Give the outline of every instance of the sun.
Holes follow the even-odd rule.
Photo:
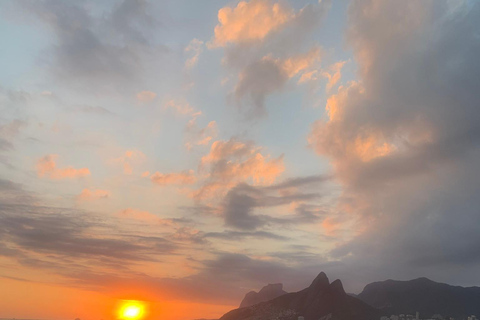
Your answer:
[[[146,309],[145,303],[141,301],[131,300],[124,300],[122,302],[118,313],[119,319],[130,320],[139,320],[145,315]]]

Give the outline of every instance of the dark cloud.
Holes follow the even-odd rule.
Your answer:
[[[30,12],[51,29],[56,38],[56,43],[51,49],[49,56],[44,57],[54,75],[63,81],[77,85],[87,86],[91,89],[107,88],[113,89],[119,86],[123,89],[134,81],[140,81],[142,74],[148,66],[148,58],[166,52],[166,46],[158,45],[147,40],[152,34],[154,28],[159,25],[151,14],[146,1],[139,0],[121,2],[112,8],[110,12],[98,17],[91,13],[86,2],[30,1],[22,1],[18,3]]]
[[[265,187],[265,189],[270,190],[277,190],[293,188],[315,185],[317,186],[322,183],[326,182],[332,178],[331,176],[323,175],[314,175],[310,176],[291,178],[286,180],[280,183]]]
[[[178,245],[161,237],[130,235],[121,230],[113,232],[109,231],[109,224],[105,221],[81,211],[71,209],[42,206],[36,197],[23,189],[21,185],[2,179],[0,183],[0,253],[9,256],[16,256],[21,263],[34,263],[33,267],[40,265],[49,265],[47,261],[38,260],[31,255],[42,254],[44,258],[55,257],[56,262],[62,265],[62,261],[71,259],[75,260],[90,259],[99,263],[119,261],[126,265],[140,261],[157,261],[159,256],[172,253],[177,249]]]
[[[133,237],[135,241],[124,236],[100,237],[92,232],[94,228],[99,226],[77,212],[67,212],[70,210],[32,206],[10,205],[0,205],[0,216],[1,226],[0,231],[5,242],[18,249],[39,253],[63,255],[70,257],[104,257],[128,261],[154,261],[158,254],[171,253],[175,246],[165,239],[155,238]]]
[[[321,195],[317,193],[299,192],[296,191],[283,193],[277,192],[287,188],[310,184],[314,181],[319,183],[323,178],[316,177],[307,177],[287,181],[279,184],[266,187],[257,187],[242,183],[231,189],[226,196],[224,200],[223,215],[226,226],[242,230],[254,230],[267,225],[276,224],[286,225],[293,224],[311,223],[319,220],[324,213],[320,206],[314,203],[308,204],[303,202],[318,200]],[[278,207],[290,204],[295,202],[300,202],[301,204],[297,209],[295,215],[290,216],[276,217],[263,214],[255,214],[253,210],[272,207]]]
[[[480,191],[476,161],[480,150],[480,113],[478,96],[480,64],[478,57],[480,53],[480,4],[473,2],[456,4],[446,1],[353,1],[349,9],[348,43],[352,46],[359,69],[359,80],[341,89],[329,106],[330,121],[320,120],[314,125],[310,140],[318,153],[331,159],[337,178],[345,189],[340,202],[349,208],[350,223],[356,217],[356,228],[365,228],[361,234],[338,246],[332,252],[332,256],[342,260],[346,277],[362,279],[364,283],[382,278],[405,278],[428,276],[443,281],[466,285],[478,280],[478,234],[471,225],[477,225],[479,201],[475,195]]]
[[[227,230],[222,232],[211,232],[205,233],[204,237],[207,238],[221,239],[223,240],[236,241],[241,240],[247,238],[266,239],[270,239],[282,241],[289,240],[289,238],[285,236],[278,235],[270,232],[264,231],[244,232]]]
[[[261,116],[266,113],[265,106],[265,100],[266,96],[283,88],[288,79],[288,75],[279,63],[271,59],[263,59],[254,62],[245,67],[245,68],[240,75],[234,94],[237,101],[241,101],[246,100],[247,105],[253,105],[254,107],[250,116],[253,117]]]
[[[319,27],[331,6],[331,1],[322,1],[317,4],[309,4],[296,13],[285,23],[271,31],[262,39],[255,41],[241,41],[225,46],[225,52],[224,65],[234,70],[240,70],[239,79],[231,96],[238,106],[245,107],[246,115],[250,118],[260,117],[266,114],[265,99],[272,93],[282,90],[292,75],[288,71],[282,63],[302,52],[307,52],[313,48],[306,47],[307,40]],[[271,6],[272,2],[265,1],[265,6]]]

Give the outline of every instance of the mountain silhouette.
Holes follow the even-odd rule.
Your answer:
[[[383,314],[387,315],[403,313],[406,314],[414,314],[418,311],[422,319],[429,317],[435,314],[439,314],[456,318],[465,318],[471,315],[480,315],[480,287],[468,287],[452,286],[447,284],[435,282],[426,278],[419,278],[408,281],[401,281],[389,280],[368,284],[364,289],[357,297],[363,301],[381,310]]]
[[[240,308],[251,306],[259,303],[271,300],[287,293],[287,292],[283,290],[283,284],[279,283],[277,284],[269,284],[261,289],[258,293],[254,291],[250,291],[250,292],[246,294],[240,305]]]
[[[380,313],[374,308],[365,303],[360,300],[346,294],[340,280],[336,280],[330,283],[325,273],[321,272],[315,279],[309,287],[297,292],[284,294],[272,300],[259,303],[251,306],[233,310],[222,316],[219,320],[264,320],[268,319],[287,320],[297,320],[299,316],[303,316],[305,320],[366,320],[379,319]]]

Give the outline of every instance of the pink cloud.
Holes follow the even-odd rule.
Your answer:
[[[51,154],[45,156],[38,160],[37,165],[37,173],[39,177],[46,177],[52,179],[61,179],[76,178],[85,177],[90,175],[90,170],[87,168],[81,168],[77,169],[71,166],[68,166],[64,168],[57,168],[56,159],[59,155]]]
[[[149,91],[140,91],[136,96],[137,100],[143,103],[147,103],[152,101],[156,98],[157,94],[153,92]]]
[[[195,117],[202,114],[201,113],[200,111],[196,111],[188,102],[184,101],[179,101],[171,99],[172,100],[168,100],[165,104],[165,108],[174,110],[177,114],[182,115],[189,115]]]
[[[169,185],[190,185],[196,183],[196,178],[193,170],[190,170],[177,173],[169,173],[163,174],[165,173],[155,172],[150,178],[155,184],[164,186]]]
[[[77,196],[77,199],[81,201],[88,201],[100,199],[106,199],[110,197],[111,195],[110,191],[106,190],[96,189],[83,189],[81,193]]]
[[[161,218],[154,214],[148,211],[131,208],[127,208],[116,213],[116,216],[120,218],[135,220],[142,222],[152,223],[159,224],[166,227],[173,227],[177,225],[175,221],[171,219],[165,219]]]
[[[124,174],[131,175],[133,172],[133,166],[137,164],[142,163],[146,158],[145,154],[138,150],[134,149],[130,150],[127,150],[121,157],[113,159],[112,162],[116,164],[120,164],[123,168],[123,170]]]
[[[283,154],[277,158],[273,158],[269,155],[262,154],[260,147],[256,146],[250,141],[245,142],[234,139],[226,141],[221,140],[213,142],[209,154],[201,158],[200,171],[208,171],[201,187],[193,192],[192,196],[197,199],[208,198],[218,195],[225,195],[228,190],[239,182],[250,181],[257,185],[269,185],[275,182],[276,179],[285,169],[283,162]]]
[[[218,13],[218,18],[219,24],[214,28],[215,36],[209,45],[211,47],[225,46],[229,43],[234,43],[261,40],[273,31],[280,29],[285,23],[289,21],[295,16],[293,10],[282,3],[274,3],[269,0],[253,0],[249,2],[241,1],[235,8],[229,7],[221,8]]]

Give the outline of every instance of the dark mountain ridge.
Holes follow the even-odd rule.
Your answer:
[[[250,292],[246,294],[240,305],[240,308],[251,306],[259,303],[271,300],[287,293],[287,292],[283,290],[283,284],[279,283],[277,284],[269,284],[261,289],[258,293],[254,291],[250,291]]]
[[[325,273],[321,272],[315,279],[309,287],[298,292],[285,294],[269,301],[259,303],[248,307],[236,309],[229,312],[220,318],[220,320],[264,320],[268,319],[287,320],[297,320],[299,316],[303,316],[305,320],[324,320],[328,319],[335,320],[366,320],[379,319],[380,313],[374,308],[365,303],[360,300],[346,294],[340,280],[336,280],[330,283]]]
[[[456,318],[465,318],[471,315],[480,315],[480,287],[467,287],[453,286],[442,283],[438,283],[424,277],[408,281],[387,280],[368,284],[364,289],[357,297],[361,300],[381,310],[382,314],[388,315],[401,313],[408,314],[415,314],[418,310],[421,318],[430,317],[435,314],[439,314]]]

